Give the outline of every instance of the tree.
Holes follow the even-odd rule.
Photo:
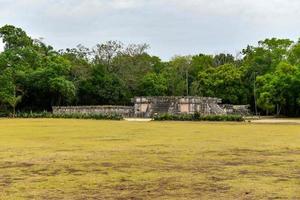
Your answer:
[[[21,29],[22,28],[17,28],[11,25],[6,25],[0,28],[0,38],[2,38],[3,42],[5,45],[5,50],[11,49],[14,48],[20,48],[32,45],[33,41],[29,36],[27,36],[26,32]]]
[[[109,72],[113,72],[114,70],[114,66],[113,68],[112,62],[114,58],[122,53],[124,49],[124,44],[118,41],[109,41],[103,44],[97,44],[95,49],[93,50],[94,56],[94,62],[103,66],[106,66],[106,70]]]
[[[8,69],[4,71],[3,72],[0,76],[0,86],[1,84],[0,91],[0,102],[9,104],[9,106],[11,106],[13,110],[13,117],[15,117],[16,109],[17,105],[21,102],[22,98],[22,91],[15,82],[14,77],[15,76],[13,70],[9,69]]]
[[[193,88],[192,90],[194,95],[216,97],[222,98],[225,103],[238,104],[242,104],[246,103],[246,99],[245,88],[242,83],[242,73],[244,72],[233,64],[225,64],[217,68],[211,67],[203,71],[199,72],[197,80],[192,84]]]
[[[126,88],[120,79],[115,75],[108,73],[107,72],[102,65],[97,65],[93,67],[91,75],[88,79],[82,80],[79,85],[78,92],[79,100],[79,104],[89,105],[106,104],[126,104],[130,102],[130,98],[128,92]]]
[[[234,56],[230,55],[232,54],[228,54],[220,53],[222,54],[215,55],[213,59],[213,63],[215,67],[221,66],[227,64],[234,64],[235,60]]]
[[[200,72],[205,70],[214,66],[214,60],[213,56],[209,55],[200,54],[192,57],[190,71],[190,77],[192,80],[192,81],[196,80],[199,73]]]
[[[300,80],[297,77],[300,72],[299,68],[289,64],[290,63],[282,62],[276,67],[276,71],[257,78],[257,82],[259,87],[258,90],[258,105],[264,110],[268,113],[270,112],[278,115],[282,113],[283,110],[284,114],[288,115],[293,113],[291,107],[297,108],[300,105],[298,104],[299,92],[300,92],[299,87],[293,85]]]
[[[140,95],[143,96],[162,96],[166,95],[167,89],[167,81],[163,75],[161,74],[152,73],[148,73],[142,80],[139,86]]]
[[[50,90],[56,97],[56,103],[53,104],[56,105],[61,105],[61,103],[63,99],[67,102],[69,102],[74,99],[75,95],[75,90],[76,90],[74,85],[73,82],[72,82],[68,80],[67,81],[65,77],[57,77],[50,79],[49,83],[50,85]]]
[[[192,57],[190,56],[176,56],[170,61],[164,71],[164,75],[167,79],[169,84],[168,89],[169,87],[169,94],[175,96],[188,96],[190,92],[190,85],[191,81],[190,76],[191,65]]]
[[[0,28],[0,38],[4,41],[5,49],[0,54],[0,105],[11,106],[13,114],[17,108],[21,111],[28,110],[51,110],[52,105],[83,105],[116,104],[126,105],[131,103],[130,99],[137,95],[154,96],[168,95],[173,96],[191,95],[217,97],[222,98],[224,103],[243,104],[258,105],[260,113],[281,114],[289,116],[300,116],[300,41],[294,42],[288,39],[271,38],[260,41],[254,46],[249,46],[243,50],[241,58],[235,58],[230,54],[223,53],[215,55],[198,54],[191,56],[176,56],[167,62],[163,62],[159,57],[150,55],[147,51],[150,45],[144,44],[132,44],[126,45],[117,41],[110,41],[97,45],[93,50],[82,45],[57,51],[52,47],[46,44],[42,40],[32,39],[23,29],[9,25]]]
[[[125,90],[130,91],[130,94],[131,98],[139,94],[138,88],[140,83],[145,75],[152,72],[157,72],[161,71],[164,66],[163,65],[158,57],[148,55],[147,53],[142,53],[144,54],[130,55],[126,55],[128,54],[121,55],[115,58],[113,62],[117,69],[115,73],[112,73],[119,78],[126,87],[127,89]]]

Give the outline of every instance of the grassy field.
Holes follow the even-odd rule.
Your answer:
[[[1,119],[0,124],[0,199],[134,199],[300,199],[300,125],[277,125],[237,123],[203,123],[181,122],[122,122],[79,120],[23,120],[19,119],[13,120]]]

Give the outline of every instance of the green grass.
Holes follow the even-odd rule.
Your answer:
[[[300,125],[276,125],[237,123],[162,122],[140,122],[46,119],[0,119],[0,199],[153,199],[300,199]]]

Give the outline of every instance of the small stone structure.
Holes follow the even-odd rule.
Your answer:
[[[133,99],[134,105],[134,113],[136,117],[151,117],[157,114],[167,113],[172,114],[193,114],[197,112],[203,115],[224,115],[227,113],[218,105],[223,101],[217,98],[203,97],[197,97],[193,96],[189,97],[178,97],[174,96],[172,97],[137,97]]]
[[[220,104],[220,107],[227,113],[225,114],[229,114],[236,115],[234,114],[240,115],[247,116],[245,115],[250,115],[250,105],[238,105],[224,104]]]
[[[190,114],[199,113],[202,115],[215,115],[238,114],[245,115],[249,114],[249,106],[240,105],[240,106],[221,104],[222,100],[218,98],[205,97],[191,96],[186,97],[176,96],[157,96],[153,97],[136,97],[132,100],[133,106],[81,106],[59,107],[53,107],[53,114],[70,114],[74,113],[93,114],[118,114],[124,117],[149,118],[153,117],[154,115],[167,113],[176,115],[177,114]]]
[[[89,114],[119,114],[123,116],[124,117],[133,117],[133,107],[131,106],[67,106],[65,107],[53,107],[52,109],[54,114],[70,114],[74,113]]]

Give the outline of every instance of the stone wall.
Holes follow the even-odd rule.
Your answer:
[[[203,115],[215,115],[238,114],[245,115],[249,114],[249,106],[241,105],[233,105],[221,104],[222,100],[218,98],[192,96],[188,97],[165,96],[161,97],[135,97],[132,101],[134,104],[134,106],[81,106],[59,107],[53,107],[53,114],[64,114],[81,113],[86,114],[90,113],[103,114],[119,114],[125,117],[149,118],[154,116],[154,115],[167,113],[172,114],[193,114],[197,112]]]
[[[56,114],[70,114],[74,113],[91,114],[119,114],[123,116],[124,117],[132,117],[133,115],[133,107],[131,106],[69,106],[65,107],[53,107],[53,113]]]
[[[251,114],[250,111],[250,105],[237,105],[225,104],[221,104],[220,107],[224,110],[225,110],[228,115],[230,114],[233,115],[241,115],[246,116]]]
[[[192,114],[198,112],[203,115],[210,115],[214,114],[216,115],[227,114],[219,105],[221,103],[221,99],[216,98],[204,97],[197,97],[193,96],[189,97],[178,97],[174,96],[172,97],[137,97],[133,99],[134,107],[134,113],[136,117],[152,117],[153,115],[165,113],[174,114]]]

